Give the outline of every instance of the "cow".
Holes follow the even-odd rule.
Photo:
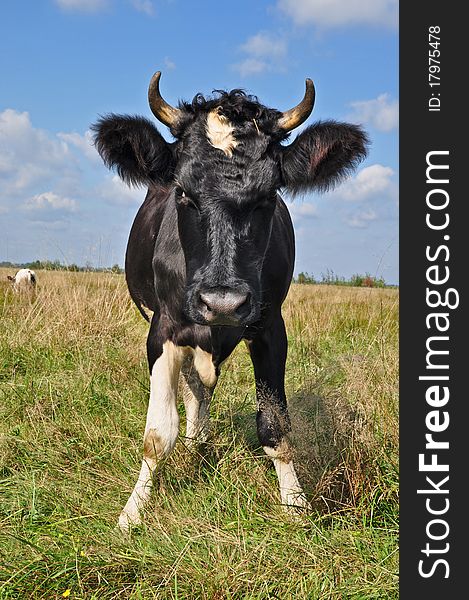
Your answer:
[[[105,164],[130,185],[145,186],[148,190],[131,228],[125,258],[126,279],[131,298],[150,325],[147,340],[147,354],[150,377],[150,395],[143,440],[143,458],[137,482],[117,521],[124,533],[142,521],[142,510],[149,499],[155,467],[173,451],[179,431],[177,404],[178,378],[182,375],[187,440],[195,444],[207,438],[210,400],[223,363],[242,339],[246,342],[254,368],[257,405],[256,421],[259,442],[274,464],[279,482],[281,503],[290,511],[307,510],[308,504],[294,468],[289,434],[291,427],[284,385],[287,339],[281,308],[292,280],[295,254],[294,231],[288,210],[278,191],[283,190],[293,196],[310,190],[323,191],[344,180],[367,154],[368,138],[361,126],[328,120],[308,126],[290,143],[286,143],[291,131],[305,122],[314,107],[315,87],[309,78],[300,104],[284,112],[269,108],[242,90],[215,90],[211,96],[196,95],[191,102],[181,101],[176,108],[165,101],[160,92],[161,71],[153,74],[148,91],[149,106],[156,119],[168,128],[175,141],[167,142],[151,121],[139,116],[107,114],[92,125],[95,145]]]
[[[13,276],[8,275],[7,278],[12,282],[13,290],[19,293],[30,293],[35,291],[37,282],[37,278],[35,273],[32,269],[22,268]]]

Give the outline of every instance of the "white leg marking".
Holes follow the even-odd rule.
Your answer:
[[[176,443],[179,427],[179,418],[176,406],[178,379],[185,349],[175,345],[167,340],[163,345],[163,352],[153,365],[150,383],[150,396],[144,438],[144,455],[138,480],[119,518],[118,524],[121,530],[127,531],[132,524],[139,524],[141,520],[140,512],[149,498],[152,484],[152,476],[158,461],[166,457],[171,451]]]
[[[118,522],[118,526],[123,532],[127,532],[132,525],[137,525],[141,523],[141,517],[140,513],[149,498],[152,484],[152,476],[156,465],[156,461],[144,458],[142,464],[138,478],[133,491],[119,517]]]
[[[309,504],[305,496],[295,471],[291,457],[291,452],[284,440],[276,449],[264,446],[264,450],[273,460],[279,482],[281,501],[287,511],[296,508],[308,508]]]
[[[183,387],[187,426],[186,435],[191,446],[194,442],[201,442],[207,440],[209,429],[209,410],[212,393],[217,381],[217,376],[215,367],[212,361],[212,355],[197,346],[192,352],[193,360],[185,362],[182,369],[183,375]]]
[[[209,424],[209,413],[210,393],[198,378],[197,374],[192,373],[190,374],[184,374],[183,385],[183,390],[184,404],[186,408],[186,443],[191,447],[197,442],[202,442],[206,440],[208,436]]]
[[[214,388],[217,381],[217,376],[214,364],[213,363],[211,354],[203,350],[198,345],[194,351],[193,349],[194,365],[196,370],[203,384],[209,388]]]

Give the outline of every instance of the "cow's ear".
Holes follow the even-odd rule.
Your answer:
[[[316,123],[302,131],[291,144],[282,149],[281,162],[284,188],[293,195],[311,190],[326,191],[346,178],[366,156],[367,152],[368,140],[366,134],[360,126],[332,121]]]
[[[15,278],[12,276],[9,275],[7,276],[8,280],[13,281]]]
[[[92,126],[95,145],[105,164],[110,168],[114,168],[122,179],[129,185],[148,185],[152,183],[166,183],[171,180],[174,169],[174,157],[171,148],[172,144],[168,144],[150,120],[140,117],[112,114],[103,117]]]

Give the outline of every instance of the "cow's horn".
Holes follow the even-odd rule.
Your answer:
[[[153,76],[150,83],[148,93],[149,105],[155,117],[161,122],[167,126],[170,127],[176,123],[180,116],[181,111],[168,104],[161,96],[159,88],[159,81],[162,73],[158,70]]]
[[[286,131],[290,131],[299,126],[307,119],[313,110],[315,99],[315,89],[312,79],[306,78],[306,89],[304,97],[298,105],[291,109],[283,113],[278,122],[280,128]]]

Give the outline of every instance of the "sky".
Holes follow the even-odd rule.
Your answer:
[[[304,126],[291,134],[290,143],[302,128],[318,120],[331,119],[363,124],[371,140],[370,153],[352,177],[330,192],[286,200],[294,222],[297,247],[295,273],[306,272],[318,278],[328,273],[347,278],[356,273],[383,277],[387,283],[398,284],[398,0],[239,0],[235,2],[175,0],[2,0],[0,16],[0,260],[21,263],[38,259],[104,267],[123,263],[131,224],[146,192],[141,188],[128,188],[104,166],[92,143],[90,124],[106,113],[138,114],[153,119],[147,101],[148,84],[154,71],[162,70],[161,93],[170,104],[192,99],[197,92],[209,94],[216,89],[242,88],[258,97],[264,105],[286,111],[303,98],[306,77],[313,79],[316,89],[315,110]],[[163,124],[156,125],[168,141],[172,138]]]

